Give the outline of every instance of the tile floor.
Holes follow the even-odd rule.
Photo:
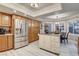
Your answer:
[[[69,43],[67,44],[60,44],[60,55],[63,56],[78,56],[77,47],[77,42],[73,41],[74,40],[69,40]]]
[[[38,41],[34,41],[36,42],[31,43],[27,46],[16,50],[12,50],[4,52],[0,52],[0,56],[56,56],[56,55],[43,50],[39,49],[38,45]],[[70,39],[68,44],[60,44],[60,56],[77,56],[77,49],[75,44],[74,41],[71,40]]]

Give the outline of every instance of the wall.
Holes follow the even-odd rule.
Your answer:
[[[74,22],[75,20],[79,20],[79,15],[74,15],[76,16],[72,16],[70,17],[64,18],[61,20],[54,22],[56,21],[52,22],[54,21],[50,22],[42,22],[43,26],[45,24],[43,23],[48,23],[52,24],[52,31],[55,31],[55,24],[57,23],[61,23],[59,24],[64,23],[64,32],[69,32],[69,22]],[[79,35],[77,34],[71,34],[73,33],[69,34],[69,39],[77,40],[77,39]],[[45,28],[42,28],[42,33],[44,29]]]
[[[42,23],[42,28],[40,29],[40,33],[46,33],[44,32],[45,28],[44,30],[44,24],[46,23],[51,24],[51,32],[55,31],[54,22],[42,22],[41,25]]]

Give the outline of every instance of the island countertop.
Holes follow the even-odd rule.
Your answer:
[[[0,34],[0,36],[5,36],[12,35],[14,34]]]
[[[59,34],[49,34],[41,33],[37,35],[41,35],[52,36],[59,37],[61,35]]]

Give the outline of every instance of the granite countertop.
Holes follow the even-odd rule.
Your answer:
[[[41,33],[37,35],[41,35],[52,36],[60,36],[60,34],[53,34],[55,33],[49,34]]]
[[[14,34],[0,34],[0,36],[3,36],[12,35]]]

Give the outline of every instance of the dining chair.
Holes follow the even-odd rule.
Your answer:
[[[68,37],[69,33],[62,33],[60,36],[60,40],[62,44],[63,42],[61,41],[64,41],[65,44],[67,42],[68,44]]]

